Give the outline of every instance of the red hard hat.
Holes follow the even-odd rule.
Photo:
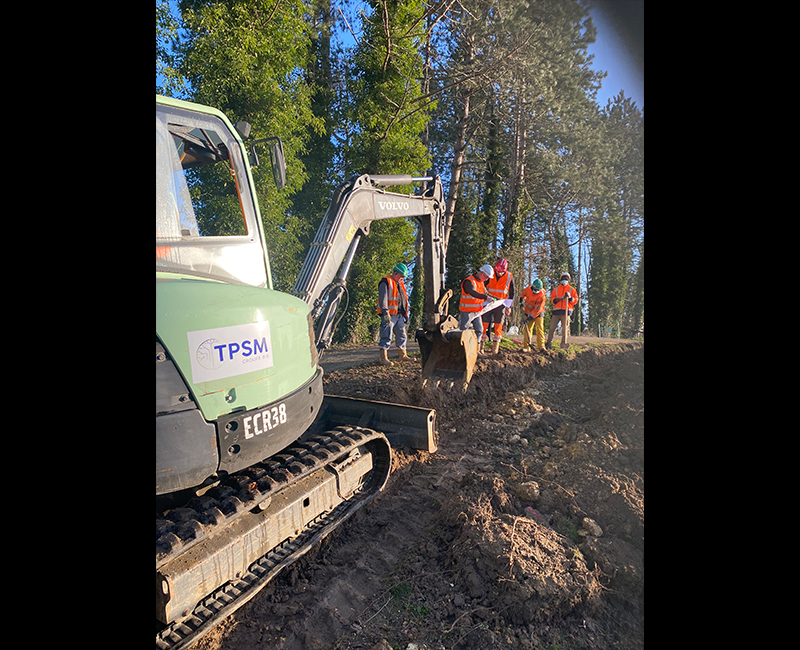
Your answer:
[[[495,264],[495,271],[500,274],[505,274],[508,268],[508,263],[506,259],[499,259]]]

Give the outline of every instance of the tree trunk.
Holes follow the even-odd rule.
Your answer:
[[[456,142],[454,143],[453,156],[450,173],[450,184],[446,204],[444,235],[446,249],[447,249],[457,200],[460,187],[466,141],[467,123],[470,113],[471,90],[467,90],[462,97],[462,109],[459,116]]]
[[[463,90],[461,109],[458,118],[457,133],[453,148],[453,159],[451,164],[450,183],[446,204],[444,234],[445,251],[447,250],[460,186],[465,151],[467,144],[467,128],[471,109],[470,104],[473,91],[471,85],[466,85]],[[470,64],[474,59],[474,36],[468,36],[467,41],[467,54],[465,63]]]
[[[512,248],[521,244],[521,223],[520,208],[525,179],[527,147],[527,117],[524,107],[523,83],[519,83],[514,111],[513,142],[511,169],[511,182],[509,206],[509,210],[504,227],[504,247]]]

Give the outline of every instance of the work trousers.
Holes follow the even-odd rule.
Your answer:
[[[565,313],[564,310],[554,310],[551,316],[549,329],[547,339],[547,346],[551,344],[556,328],[560,321],[562,324],[562,329],[561,348],[566,351],[568,349],[569,327],[569,316],[571,316],[572,312]]]
[[[523,348],[529,348],[531,343],[534,330],[535,330],[536,340],[536,349],[540,351],[544,348],[545,343],[544,322],[543,314],[537,317],[527,320],[523,325]]]
[[[476,331],[477,339],[480,342],[483,330],[482,320],[480,316],[476,317],[468,324],[468,319],[475,313],[465,312],[459,312],[459,329],[465,330],[471,327]]]
[[[407,345],[406,317],[398,313],[390,316],[390,321],[386,324],[382,318],[379,334],[380,335],[379,348],[388,351],[390,347],[392,336],[394,334],[396,348],[405,350]]]
[[[493,325],[493,330],[494,334],[493,341],[498,341],[502,340],[504,313],[505,306],[502,305],[494,309],[483,314],[481,318],[483,322],[481,336],[481,342],[489,339],[488,332],[490,324]]]

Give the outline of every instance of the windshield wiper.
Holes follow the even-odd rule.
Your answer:
[[[190,167],[203,164],[214,163],[228,160],[228,154],[227,149],[224,144],[216,145],[204,129],[194,129],[190,131],[188,127],[174,124],[168,124],[168,130],[173,136],[183,141],[184,145],[184,152],[194,160],[184,161],[184,167]],[[195,133],[199,131],[204,138],[198,137]]]

